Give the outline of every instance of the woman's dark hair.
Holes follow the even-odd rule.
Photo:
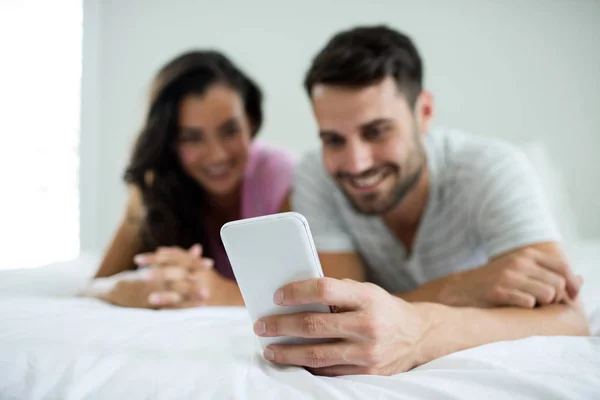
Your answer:
[[[252,138],[257,134],[262,122],[262,93],[256,84],[221,53],[214,51],[192,51],[180,55],[163,66],[157,74],[152,84],[148,109],[144,124],[134,145],[130,161],[124,175],[125,182],[139,188],[145,212],[141,221],[142,251],[153,251],[159,246],[179,246],[187,248],[196,243],[204,244],[203,255],[210,257],[205,223],[206,197],[204,189],[182,169],[176,151],[176,144],[179,126],[179,107],[183,99],[190,95],[203,95],[209,87],[215,84],[224,84],[236,90],[242,98],[247,116],[250,122]]]
[[[341,32],[332,37],[322,50],[315,57],[305,79],[304,85],[310,97],[313,86],[320,83],[352,87],[363,87],[378,83],[387,76],[392,76],[395,80],[400,91],[405,95],[409,105],[413,107],[422,89],[423,69],[423,64],[417,49],[409,37],[385,26],[374,26],[372,27],[359,27]]]

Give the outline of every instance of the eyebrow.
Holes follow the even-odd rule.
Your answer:
[[[359,126],[361,131],[362,131],[384,124],[392,123],[392,120],[388,118],[378,118],[363,124]]]
[[[192,126],[183,126],[179,128],[180,133],[188,133],[202,134],[204,131],[204,129],[200,127]],[[218,130],[222,130],[225,129],[234,124],[237,124],[238,122],[237,118],[233,117],[227,120],[219,125]]]
[[[360,125],[359,128],[362,131],[384,124],[392,123],[392,120],[388,118],[378,118],[367,122]],[[340,132],[331,130],[324,130],[319,132],[319,135],[321,138],[329,136],[339,136],[343,135]]]
[[[340,133],[336,131],[319,131],[319,137],[322,138],[330,136],[341,136],[341,133]]]
[[[182,134],[201,134],[205,131],[203,129],[199,127],[189,126],[182,126],[181,128],[180,126],[179,133]]]

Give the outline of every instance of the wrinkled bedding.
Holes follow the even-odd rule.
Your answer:
[[[575,258],[576,270],[586,278],[582,296],[595,337],[537,337],[491,344],[452,354],[393,377],[353,376],[338,378],[315,377],[298,367],[277,367],[263,360],[246,311],[242,308],[204,308],[160,312],[117,308],[89,298],[76,298],[72,295],[83,287],[97,264],[97,258],[84,256],[76,260],[31,270],[0,271],[0,399],[7,399],[294,399],[315,398],[340,399],[587,399],[600,398],[600,281],[599,277],[600,243],[582,245]]]

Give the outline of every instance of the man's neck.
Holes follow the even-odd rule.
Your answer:
[[[384,220],[389,229],[403,242],[408,251],[411,251],[414,240],[429,200],[429,168],[425,165],[419,180],[411,192],[407,194],[401,202],[383,217]]]

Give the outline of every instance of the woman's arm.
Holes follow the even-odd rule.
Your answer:
[[[134,268],[133,258],[140,250],[140,232],[142,209],[141,198],[139,190],[133,186],[130,190],[126,210],[121,222],[105,254],[95,278],[99,278],[111,276],[130,269]]]

